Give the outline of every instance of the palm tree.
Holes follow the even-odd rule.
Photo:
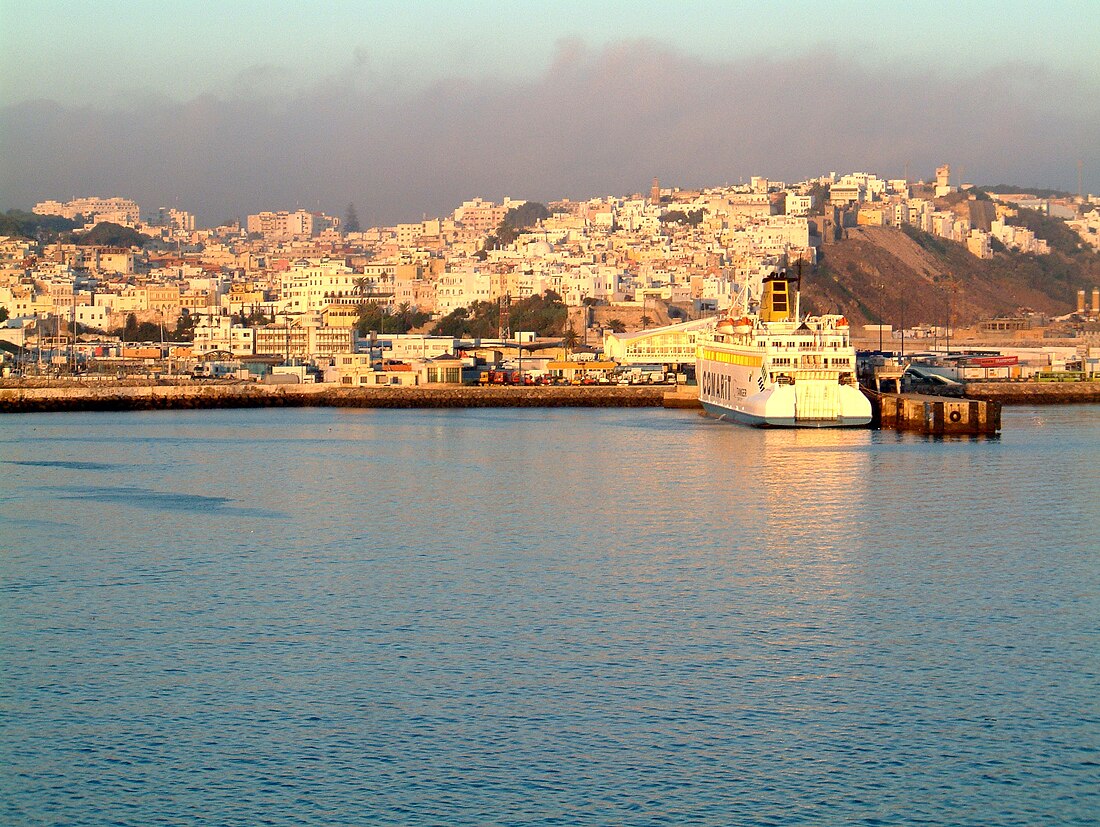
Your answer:
[[[623,321],[617,317],[607,320],[607,327],[615,333],[625,333],[626,327]]]
[[[353,280],[353,284],[360,298],[364,297],[370,284],[370,280],[365,277],[358,277]]]
[[[568,354],[575,347],[579,337],[575,330],[571,327],[569,327],[562,336],[562,343]]]

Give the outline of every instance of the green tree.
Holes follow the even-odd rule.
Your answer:
[[[365,337],[373,330],[378,333],[403,334],[407,333],[413,328],[423,325],[431,319],[429,314],[417,311],[413,311],[411,305],[404,303],[398,307],[397,312],[391,315],[387,308],[374,301],[370,301],[360,304],[360,316],[356,326],[360,336]]]
[[[568,317],[567,309],[560,296],[553,291],[548,290],[541,296],[532,296],[513,303],[509,310],[511,331],[531,331],[540,336],[560,336],[567,327]]]
[[[467,336],[469,316],[469,311],[465,308],[458,308],[441,319],[432,329],[432,335],[455,337]]]
[[[509,327],[514,331],[532,331],[538,336],[561,336],[566,329],[568,317],[567,309],[560,296],[551,290],[540,296],[533,296],[512,303],[508,309]],[[431,331],[436,335],[484,337],[496,336],[500,328],[500,311],[497,302],[477,302],[469,307],[456,310],[439,321]]]
[[[623,321],[617,317],[607,320],[607,326],[613,333],[625,333],[626,327]]]
[[[136,334],[133,341],[151,342],[160,340],[162,336],[162,328],[160,324],[153,322],[142,322],[137,325]]]
[[[181,313],[177,320],[175,328],[170,337],[175,341],[193,341],[196,318],[192,315],[188,313]]]
[[[685,224],[691,226],[698,226],[703,221],[704,212],[702,208],[690,211],[676,210],[669,210],[658,219],[663,223],[670,223]]]
[[[129,313],[126,318],[125,324],[121,334],[124,341],[137,341],[138,324],[134,313]]]
[[[0,322],[4,322],[8,320],[9,316],[9,312],[6,307],[0,306]]]
[[[540,221],[550,217],[550,212],[546,206],[538,202],[528,201],[518,207],[509,209],[495,233],[487,239],[486,247],[490,248],[489,239],[493,239],[496,243],[492,246],[512,244],[520,233],[524,230],[534,226]]]
[[[152,240],[148,237],[131,228],[108,222],[100,222],[88,232],[78,237],[77,244],[128,248],[133,247],[143,247]]]
[[[80,226],[82,222],[52,215],[40,215],[19,210],[11,209],[4,214],[0,215],[0,236],[7,236],[33,238],[41,240],[51,240]]]
[[[345,233],[356,233],[361,232],[361,227],[354,203],[349,203],[347,206],[344,227]]]

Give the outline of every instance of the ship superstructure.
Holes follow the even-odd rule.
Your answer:
[[[856,358],[846,318],[837,314],[800,318],[799,305],[800,278],[783,272],[764,277],[758,311],[751,313],[735,305],[727,316],[717,319],[710,337],[699,336],[697,351],[697,377],[700,401],[708,414],[746,424],[765,427],[854,427],[867,425],[871,418],[871,404],[859,389],[856,374]]]

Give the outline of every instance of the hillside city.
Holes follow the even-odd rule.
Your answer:
[[[458,376],[461,342],[556,337],[566,351],[614,356],[617,335],[700,318],[730,305],[742,289],[783,268],[815,268],[823,246],[855,229],[892,227],[953,242],[983,261],[1005,250],[1036,256],[1051,255],[1050,243],[1018,220],[1026,210],[1063,222],[1085,248],[1100,250],[1100,198],[984,191],[967,184],[952,186],[950,166],[944,165],[931,182],[884,179],[869,173],[833,174],[792,184],[753,177],[748,184],[689,190],[662,188],[655,178],[649,193],[542,204],[506,198],[499,204],[476,198],[459,205],[450,215],[387,227],[360,228],[353,204],[343,218],[304,210],[266,211],[210,229],[197,228],[194,214],[164,207],[149,213],[131,199],[86,197],[35,204],[33,215],[67,222],[71,232],[0,236],[0,345],[8,345],[7,360],[33,346],[37,360],[77,369],[94,361],[127,363],[170,360],[178,371],[212,360],[307,366],[346,384],[391,383],[384,362],[419,361],[420,377]],[[1075,311],[1096,315],[1096,295],[1081,291]],[[685,352],[678,361],[654,350],[665,364],[690,362],[688,342],[678,342]]]

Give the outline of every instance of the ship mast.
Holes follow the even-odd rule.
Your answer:
[[[803,261],[800,255],[796,266],[797,274],[795,280],[796,284],[795,291],[795,307],[794,320],[796,324],[801,324],[800,303],[800,296],[802,273],[802,265]]]

